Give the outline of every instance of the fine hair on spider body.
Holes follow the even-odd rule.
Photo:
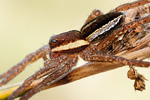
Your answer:
[[[116,56],[115,53],[118,49],[113,47],[117,46],[115,45],[121,36],[123,36],[123,39],[126,38],[126,34],[134,32],[138,33],[136,29],[140,26],[150,22],[150,15],[141,18],[128,22],[126,21],[128,16],[122,11],[127,11],[134,8],[144,5],[150,2],[149,0],[139,0],[134,2],[121,5],[112,10],[106,14],[103,14],[100,10],[96,9],[91,13],[85,22],[80,31],[76,30],[73,30],[55,35],[51,37],[48,44],[42,47],[35,52],[28,55],[20,62],[14,66],[6,72],[0,75],[1,83],[0,81],[0,86],[7,84],[11,80],[25,69],[27,65],[36,61],[42,57],[44,61],[44,67],[36,72],[25,80],[23,84],[18,88],[9,96],[8,100],[14,99],[24,92],[34,81],[40,79],[44,77],[44,79],[21,97],[20,100],[26,100],[35,94],[54,83],[63,78],[71,72],[73,67],[76,66],[80,56],[84,60],[90,62],[105,62],[118,63],[124,65],[129,65],[129,70],[127,74],[129,79],[135,80],[134,86],[135,90],[143,91],[145,88],[145,82],[146,78],[135,70],[133,66],[146,67],[150,67],[150,62],[147,62],[140,60],[127,59],[119,56]],[[118,45],[119,46],[125,47],[124,44]],[[49,53],[50,59],[46,58]]]

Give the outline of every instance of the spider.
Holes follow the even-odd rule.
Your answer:
[[[36,61],[41,58],[43,58],[44,62],[44,67],[28,78],[27,78],[21,86],[12,93],[8,100],[10,100],[14,99],[28,88],[34,81],[44,77],[43,81],[38,84],[32,89],[20,98],[20,100],[24,100],[28,99],[32,96],[46,87],[63,78],[64,77],[73,70],[73,68],[77,63],[80,56],[84,61],[95,62],[117,62],[124,65],[129,65],[130,69],[128,73],[128,77],[131,79],[135,80],[135,84],[134,86],[136,90],[140,90],[141,91],[145,89],[145,85],[144,82],[145,78],[135,70],[132,66],[136,66],[149,67],[150,63],[148,62],[143,61],[139,60],[132,60],[126,59],[122,57],[116,56],[111,53],[106,52],[109,47],[124,34],[129,32],[133,29],[134,29],[143,24],[150,22],[150,17],[149,15],[145,17],[126,23],[125,22],[126,16],[125,14],[121,12],[138,6],[146,4],[150,2],[149,0],[140,0],[134,2],[125,4],[115,8],[116,9],[112,10],[106,14],[104,14],[99,10],[97,9],[92,12],[81,29],[80,31],[74,30],[73,30],[56,35],[51,37],[48,44],[42,47],[35,52],[28,55],[20,62],[16,65],[14,66],[6,72],[0,75],[0,79],[4,79],[0,82],[0,86],[4,85],[7,83],[24,70],[27,65]],[[47,58],[46,54],[49,54],[50,58],[50,59]]]

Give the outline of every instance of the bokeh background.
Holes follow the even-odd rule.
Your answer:
[[[0,0],[0,73],[7,71],[10,67],[14,65],[20,61],[28,54],[35,51],[40,47],[47,43],[48,43],[50,36],[71,30],[76,29],[80,29],[87,17],[94,8],[101,9],[105,13],[114,8],[124,3],[130,2],[134,0]],[[129,80],[126,75],[129,68],[127,67],[123,67],[107,72],[95,75],[75,82],[62,86],[46,90],[39,93],[32,97],[30,100],[150,100],[150,81],[147,81],[146,82],[146,91],[140,92],[134,91],[133,86],[133,81]],[[18,76],[9,83],[10,84],[16,83],[24,80],[35,72],[43,66],[43,61],[39,60],[38,62],[29,65],[25,70],[25,71]],[[148,80],[150,79],[150,69],[143,69],[137,68],[139,72],[144,74]]]

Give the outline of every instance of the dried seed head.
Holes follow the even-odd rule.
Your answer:
[[[145,80],[147,80],[144,76],[138,73],[137,70],[136,70],[132,67],[130,67],[130,69],[127,74],[128,76],[128,78],[132,79],[130,80],[135,80],[134,85],[134,89],[137,90],[141,91],[145,90]]]
[[[134,86],[135,90],[137,90],[141,91],[145,90],[145,81],[140,79],[136,79],[138,80],[135,80]]]

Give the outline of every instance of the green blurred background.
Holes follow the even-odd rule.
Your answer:
[[[90,13],[94,8],[101,9],[105,13],[121,4],[129,2],[134,0],[0,0],[0,73],[7,71],[10,67],[22,60],[26,55],[36,50],[48,42],[51,35],[58,34],[70,30],[77,29],[79,30]],[[128,67],[124,67],[115,70],[95,75],[63,86],[58,87],[43,91],[34,96],[29,100],[111,100],[150,100],[150,82],[146,80],[146,91],[140,92],[134,91],[133,86],[133,81],[129,80],[126,75],[129,68]],[[12,81],[8,83],[11,84],[25,80],[28,77],[43,66],[43,61],[39,60],[37,63],[31,64],[27,67],[25,71],[18,76]],[[150,78],[150,69],[142,69],[138,68],[138,71],[144,74],[148,80]]]

